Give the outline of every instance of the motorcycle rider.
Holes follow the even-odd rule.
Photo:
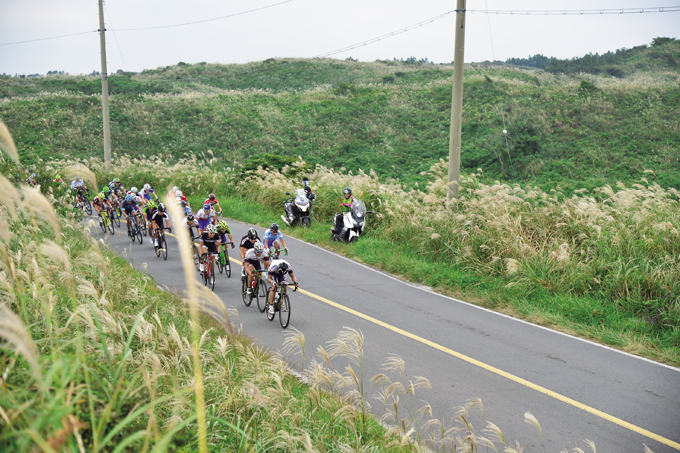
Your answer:
[[[352,203],[354,199],[351,188],[347,187],[343,190],[344,198],[342,202],[342,206],[343,212],[336,214],[334,221],[334,228],[331,228],[331,232],[336,235],[340,234],[344,227],[344,223],[343,220],[344,214],[350,212]]]

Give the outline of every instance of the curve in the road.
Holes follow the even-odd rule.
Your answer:
[[[416,341],[486,370],[529,388],[587,412],[644,436],[664,444],[680,451],[680,443],[678,443],[599,410],[538,385],[514,375],[441,345],[372,317],[300,288],[300,292],[321,302],[348,313],[379,326]],[[242,262],[230,256],[231,261],[243,267]]]

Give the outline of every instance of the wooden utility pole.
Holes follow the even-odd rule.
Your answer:
[[[447,202],[457,202],[459,191],[460,169],[461,136],[462,120],[463,86],[464,52],[465,30],[465,16],[466,0],[457,0],[454,63],[450,133],[449,152],[449,160],[447,194]]]
[[[100,39],[101,67],[102,89],[103,130],[104,138],[104,160],[106,170],[109,170],[111,165],[111,151],[110,134],[109,117],[108,94],[108,82],[106,56],[105,35],[103,7],[103,0],[99,0],[99,27]]]

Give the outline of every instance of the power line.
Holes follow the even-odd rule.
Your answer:
[[[504,15],[588,15],[621,14],[659,13],[674,12],[680,12],[680,6],[666,6],[664,7],[627,8],[602,9],[582,10],[487,10],[474,10],[466,9],[465,12],[472,13],[476,13]]]
[[[196,21],[178,24],[141,28],[115,29],[109,30],[114,32],[119,31],[136,31],[160,29],[186,26],[225,19],[242,15],[270,8],[294,1],[292,0],[286,0],[284,1],[262,7],[236,13],[224,16]],[[98,30],[89,31],[76,33],[42,38],[23,41],[6,43],[0,43],[0,46],[6,46],[40,41],[56,39],[67,37],[100,32]]]
[[[339,49],[314,56],[314,58],[325,57],[371,44],[414,29],[426,25],[444,17],[456,11],[457,10],[452,10],[439,15],[396,31],[359,43]]]

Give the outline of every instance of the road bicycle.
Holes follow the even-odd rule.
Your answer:
[[[122,216],[122,212],[118,202],[117,200],[113,200],[111,201],[113,217],[112,218],[114,222],[115,222],[117,227],[120,227],[120,217]]]
[[[205,286],[210,286],[212,291],[214,291],[215,278],[215,274],[213,260],[209,257],[218,255],[215,253],[205,253],[201,255],[201,261],[204,265],[204,269],[201,273],[202,280]]]
[[[275,313],[271,313],[267,310],[266,314],[268,321],[273,321],[277,311],[278,313],[281,327],[285,329],[289,324],[291,311],[289,298],[287,294],[287,290],[288,282],[281,282],[274,291],[275,291],[274,303]],[[272,290],[271,287],[267,292],[267,301],[269,301],[269,295]]]
[[[105,234],[108,228],[112,236],[114,233],[114,227],[113,222],[111,218],[111,214],[107,208],[106,212],[99,213],[99,221],[100,227]]]
[[[74,208],[79,209],[83,209],[88,215],[92,215],[92,206],[86,195],[79,193],[77,194],[76,195],[76,199],[74,203]]]
[[[228,278],[230,278],[231,274],[231,267],[227,249],[227,245],[232,245],[234,242],[227,242],[222,245],[222,249],[219,254],[216,260],[219,272],[222,273],[225,271]]]
[[[264,312],[267,305],[266,301],[267,293],[267,288],[266,283],[262,277],[267,271],[265,270],[253,270],[253,278],[256,285],[251,287],[252,291],[251,294],[247,294],[248,286],[248,275],[243,267],[241,276],[242,284],[242,294],[243,302],[247,307],[251,305],[253,298],[257,298],[257,305],[260,312]]]
[[[130,237],[131,241],[134,242],[136,238],[141,245],[143,242],[143,236],[140,225],[139,226],[140,220],[138,213],[132,213],[130,217],[131,217],[130,222],[131,220]]]
[[[170,231],[172,229],[165,227],[167,228],[158,228],[157,226],[156,230],[158,230],[158,237],[157,246],[155,242],[154,245],[155,251],[158,258],[162,253],[164,260],[167,260],[167,245],[165,237],[165,230]]]

